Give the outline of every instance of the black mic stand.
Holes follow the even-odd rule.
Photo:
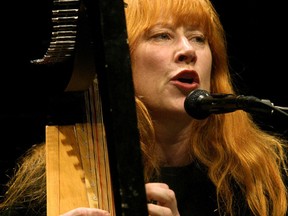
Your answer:
[[[271,110],[271,114],[269,115],[259,112],[257,112],[249,110],[243,110],[250,113],[255,121],[257,122],[259,126],[265,130],[266,130],[277,133],[283,135],[283,137],[288,138],[288,125],[285,120],[288,119],[288,107],[278,106],[276,106],[268,100],[261,100],[262,106],[266,106],[266,108]]]
[[[185,100],[184,105],[186,112],[192,117],[198,119],[203,119],[207,117],[212,114],[221,114],[233,112],[238,110],[242,110],[251,114],[253,118],[258,124],[261,128],[281,133],[288,137],[288,124],[282,120],[288,118],[288,107],[276,106],[269,100],[265,99],[260,99],[256,97],[252,96],[237,95],[229,94],[210,94],[205,90],[201,89],[197,89],[189,94]]]
[[[273,105],[273,102],[272,104],[269,100],[268,103],[264,102],[264,106],[265,104],[268,108],[269,106],[272,111],[272,116],[275,112],[276,116],[278,114],[282,114],[282,116],[287,117],[288,117],[288,113],[284,111],[288,111],[288,107],[276,106]]]

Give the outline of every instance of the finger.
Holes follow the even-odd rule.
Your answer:
[[[149,216],[173,216],[173,213],[171,209],[166,207],[161,206],[153,204],[148,204],[148,208]]]
[[[90,208],[81,207],[74,209],[66,213],[61,215],[62,216],[110,216],[110,213],[106,211],[101,209],[91,208]]]
[[[175,194],[173,190],[169,189],[169,187],[167,184],[161,183],[147,183],[145,186],[146,190],[146,194],[148,202],[154,203],[154,205],[156,200],[158,205],[159,204],[165,206],[166,206],[166,203],[173,202],[176,200]]]
[[[169,187],[166,183],[154,182],[150,183],[146,183],[145,186],[146,187],[156,187],[167,188],[168,190]]]
[[[160,183],[156,182],[157,183],[147,183],[145,184],[146,194],[148,202],[153,202],[153,198],[156,198],[158,193],[163,193],[165,190],[162,189],[169,189],[169,186],[168,185],[164,183]]]
[[[146,193],[148,201],[148,208],[149,206],[155,215],[155,211],[161,211],[160,213],[158,212],[160,215],[168,215],[172,212],[173,215],[179,215],[177,204],[176,196],[173,190],[171,190],[167,184],[161,183],[149,183],[145,185],[146,187]],[[158,208],[160,207],[167,207],[165,208]]]

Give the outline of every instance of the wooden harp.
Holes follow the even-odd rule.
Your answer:
[[[112,215],[127,216],[148,215],[141,156],[133,86],[124,10],[124,2],[120,0],[54,0],[52,41],[48,50],[42,59],[33,60],[34,64],[47,64],[61,62],[73,59],[74,67],[71,80],[67,86],[67,91],[80,93],[84,98],[85,109],[86,113],[90,113],[83,122],[75,122],[71,124],[56,125],[52,123],[46,126],[47,192],[47,216],[57,216],[71,209],[82,206],[103,208],[110,211]],[[101,111],[103,115],[97,118],[95,100],[99,101],[99,97],[101,102]],[[75,36],[61,37],[61,31],[72,32],[77,32]],[[99,118],[103,120],[104,130],[100,126]],[[68,19],[71,23],[63,25]],[[89,171],[84,170],[87,166]],[[82,153],[87,156],[80,155]],[[88,162],[85,158],[89,158]]]

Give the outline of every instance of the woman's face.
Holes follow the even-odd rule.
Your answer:
[[[210,79],[212,64],[212,54],[207,40],[201,30],[193,28],[190,26],[176,26],[166,21],[155,25],[142,35],[132,55],[133,63],[133,78],[136,94],[146,105],[152,111],[152,115],[162,114],[185,113],[184,104],[184,100],[189,93],[197,88],[201,88],[210,91]]]

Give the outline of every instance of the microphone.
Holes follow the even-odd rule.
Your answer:
[[[222,114],[236,111],[237,110],[243,110],[247,112],[259,112],[267,114],[272,114],[274,109],[272,103],[268,100],[261,100],[256,97],[252,96],[237,95],[231,94],[224,94],[220,93],[214,94],[209,94],[206,90],[200,89],[196,89],[189,94],[186,98],[184,102],[184,107],[187,113],[193,118],[201,120],[207,118],[211,114]]]

